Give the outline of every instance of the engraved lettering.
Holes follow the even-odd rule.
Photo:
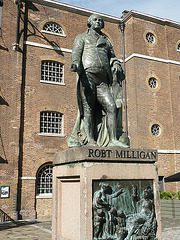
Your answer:
[[[145,159],[146,158],[145,153],[146,152],[142,151],[140,153],[140,158]]]
[[[137,159],[139,158],[138,153],[138,151],[134,152],[136,151],[132,151],[132,158]]]
[[[149,153],[150,152],[147,152],[146,157],[146,159],[149,158],[147,159],[151,159]]]
[[[89,154],[88,157],[94,157],[93,151],[94,153],[93,149],[87,149],[89,150]]]
[[[106,157],[106,150],[102,150],[101,153],[101,157],[104,158]]]
[[[108,153],[108,158],[112,157],[110,156],[113,151],[111,150],[106,150]]]
[[[127,158],[131,158],[130,153],[131,152],[127,151]]]
[[[151,152],[151,158],[154,159],[152,158],[156,159],[156,152]]]
[[[96,149],[95,152],[95,157],[100,157],[101,153],[99,149]]]
[[[115,157],[118,158],[122,158],[122,155],[124,151],[121,150],[119,154],[118,150],[116,150],[115,153]]]

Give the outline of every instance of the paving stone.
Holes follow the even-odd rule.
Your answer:
[[[40,222],[30,222],[22,223],[14,225],[13,224],[5,225],[7,224],[0,225],[0,239],[5,240],[51,240],[51,221],[44,221]],[[162,219],[162,240],[180,240],[180,220],[178,219],[172,219],[168,218],[170,219]]]

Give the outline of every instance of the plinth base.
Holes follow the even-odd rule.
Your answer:
[[[52,240],[81,240],[104,239],[117,239],[122,229],[126,229],[127,234],[134,234],[132,225],[128,228],[128,222],[138,220],[139,213],[145,220],[151,213],[155,223],[157,219],[158,226],[156,235],[157,239],[161,239],[161,229],[160,206],[158,180],[155,163],[157,156],[156,151],[152,150],[142,150],[111,148],[95,148],[81,147],[83,148],[71,149],[57,153],[54,158],[53,182]],[[144,193],[151,188],[154,195],[149,201],[151,204],[150,211],[147,216],[142,215],[143,208],[145,204]],[[108,202],[108,207],[103,206],[103,201]],[[125,222],[122,224],[122,214],[124,217]],[[128,235],[123,239],[127,240]],[[104,190],[104,186],[109,189]],[[104,236],[112,236],[110,238]]]

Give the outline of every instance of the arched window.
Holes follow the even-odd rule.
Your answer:
[[[63,133],[63,114],[59,113],[60,112],[43,111],[41,112],[40,113],[40,133],[48,134],[52,135],[55,134],[62,135]]]
[[[49,83],[62,84],[64,83],[64,65],[59,62],[47,60],[43,60],[41,63],[41,82]]]
[[[45,164],[47,165],[43,165],[39,170],[37,174],[37,195],[44,194],[52,194],[52,168],[53,168],[52,164]]]
[[[48,33],[55,34],[63,36],[65,36],[63,29],[58,23],[52,22],[48,22],[46,23],[45,23],[43,27],[43,31]]]

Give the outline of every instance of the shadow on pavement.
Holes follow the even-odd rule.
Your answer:
[[[35,220],[32,221],[20,221],[6,222],[0,223],[0,231],[7,229],[16,228],[21,226],[30,225],[41,223],[39,221]]]

